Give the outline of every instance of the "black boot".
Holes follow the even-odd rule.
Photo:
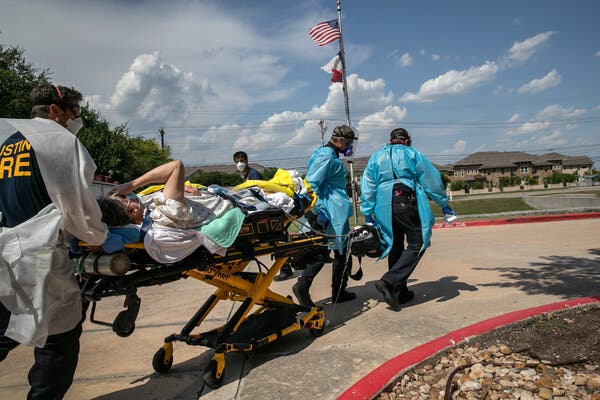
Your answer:
[[[375,282],[375,287],[383,296],[385,302],[389,305],[391,309],[396,310],[400,309],[400,304],[398,301],[397,293],[383,280],[379,280]]]
[[[308,279],[300,277],[297,282],[292,288],[292,290],[298,301],[300,305],[307,307],[316,307],[310,296],[309,290],[312,283],[312,279]]]
[[[294,271],[293,273],[292,268],[287,262],[286,264],[284,264],[280,270],[279,275],[275,276],[274,281],[281,281],[286,280],[290,278],[294,275]]]
[[[355,300],[357,297],[356,293],[352,292],[350,292],[344,289],[343,291],[337,293],[333,293],[331,299],[333,304],[334,303],[340,303],[348,301]]]

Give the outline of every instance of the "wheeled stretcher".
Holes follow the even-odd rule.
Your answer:
[[[172,264],[159,264],[148,256],[141,243],[129,244],[123,252],[113,255],[104,254],[98,247],[82,245],[87,251],[76,260],[82,286],[83,297],[92,302],[90,317],[91,322],[110,326],[118,336],[128,336],[133,333],[141,301],[137,294],[137,287],[158,285],[184,278],[196,279],[216,287],[215,291],[195,313],[180,331],[166,337],[163,344],[154,355],[152,362],[154,370],[160,373],[169,372],[173,362],[173,341],[180,341],[190,345],[206,346],[215,350],[214,358],[206,365],[202,378],[207,386],[215,388],[222,384],[225,365],[225,354],[231,352],[248,352],[304,327],[314,336],[322,335],[324,324],[324,313],[322,307],[305,307],[295,303],[291,297],[276,293],[269,288],[275,277],[288,259],[314,246],[326,246],[326,239],[321,235],[289,234],[287,230],[294,218],[280,210],[272,209],[247,215],[237,239],[224,256],[214,255],[202,247],[180,262]],[[218,328],[203,332],[196,332],[218,302],[224,300],[242,302],[231,318]],[[95,320],[96,303],[103,298],[125,295],[126,309],[120,312],[112,323]],[[244,271],[251,261],[256,261],[259,266],[259,272]],[[270,255],[272,264],[268,269],[257,257]]]

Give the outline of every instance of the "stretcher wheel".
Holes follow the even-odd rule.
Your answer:
[[[314,337],[318,337],[322,336],[323,332],[324,332],[324,328],[323,327],[321,328],[309,328],[309,330],[310,334]]]
[[[124,310],[119,313],[115,319],[112,325],[112,329],[118,336],[123,337],[128,337],[134,332],[135,328],[135,320],[132,322],[129,316],[127,310]]]
[[[165,348],[160,348],[153,357],[152,361],[152,365],[155,371],[159,373],[167,373],[170,369],[173,363],[173,359],[172,354],[169,359],[166,359],[167,356]]]
[[[204,383],[211,389],[217,389],[222,385],[223,381],[224,374],[217,378],[217,369],[218,365],[216,360],[211,359],[204,369],[203,375],[202,375]]]

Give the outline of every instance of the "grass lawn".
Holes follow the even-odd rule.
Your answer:
[[[504,198],[498,198],[456,201],[450,202],[450,206],[454,209],[458,217],[462,216],[478,214],[489,214],[503,212],[531,210],[534,209],[528,205],[519,197],[506,197]],[[353,216],[349,219],[350,227],[364,224],[364,216],[358,211],[358,224]],[[434,217],[442,217],[441,211],[435,203],[430,202],[433,211]],[[298,232],[297,224],[292,224],[289,230],[291,232]]]
[[[505,198],[492,198],[488,199],[466,200],[450,202],[450,207],[454,209],[459,218],[461,215],[484,214],[515,211],[533,210],[534,209],[525,203],[521,197],[507,197]],[[432,203],[432,209],[435,217],[441,217],[442,215],[441,211],[438,206]]]

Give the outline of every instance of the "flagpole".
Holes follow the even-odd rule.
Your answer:
[[[340,53],[339,51],[342,67],[342,79],[344,100],[346,120],[346,125],[351,127],[348,95],[347,86],[346,72],[345,55],[343,43],[342,23],[341,12],[341,0],[336,0],[338,15],[338,26],[340,33],[339,43]],[[355,224],[358,224],[358,209],[357,192],[353,162],[353,156],[352,156],[346,160],[350,167],[350,173],[353,207],[354,205],[354,218]]]
[[[338,25],[340,33],[339,43],[340,53],[339,51],[342,67],[342,78],[344,99],[346,120],[346,124],[351,127],[350,121],[349,102],[348,98],[346,74],[345,55],[343,43],[342,23],[341,14],[341,0],[336,0],[337,5],[338,17]]]

